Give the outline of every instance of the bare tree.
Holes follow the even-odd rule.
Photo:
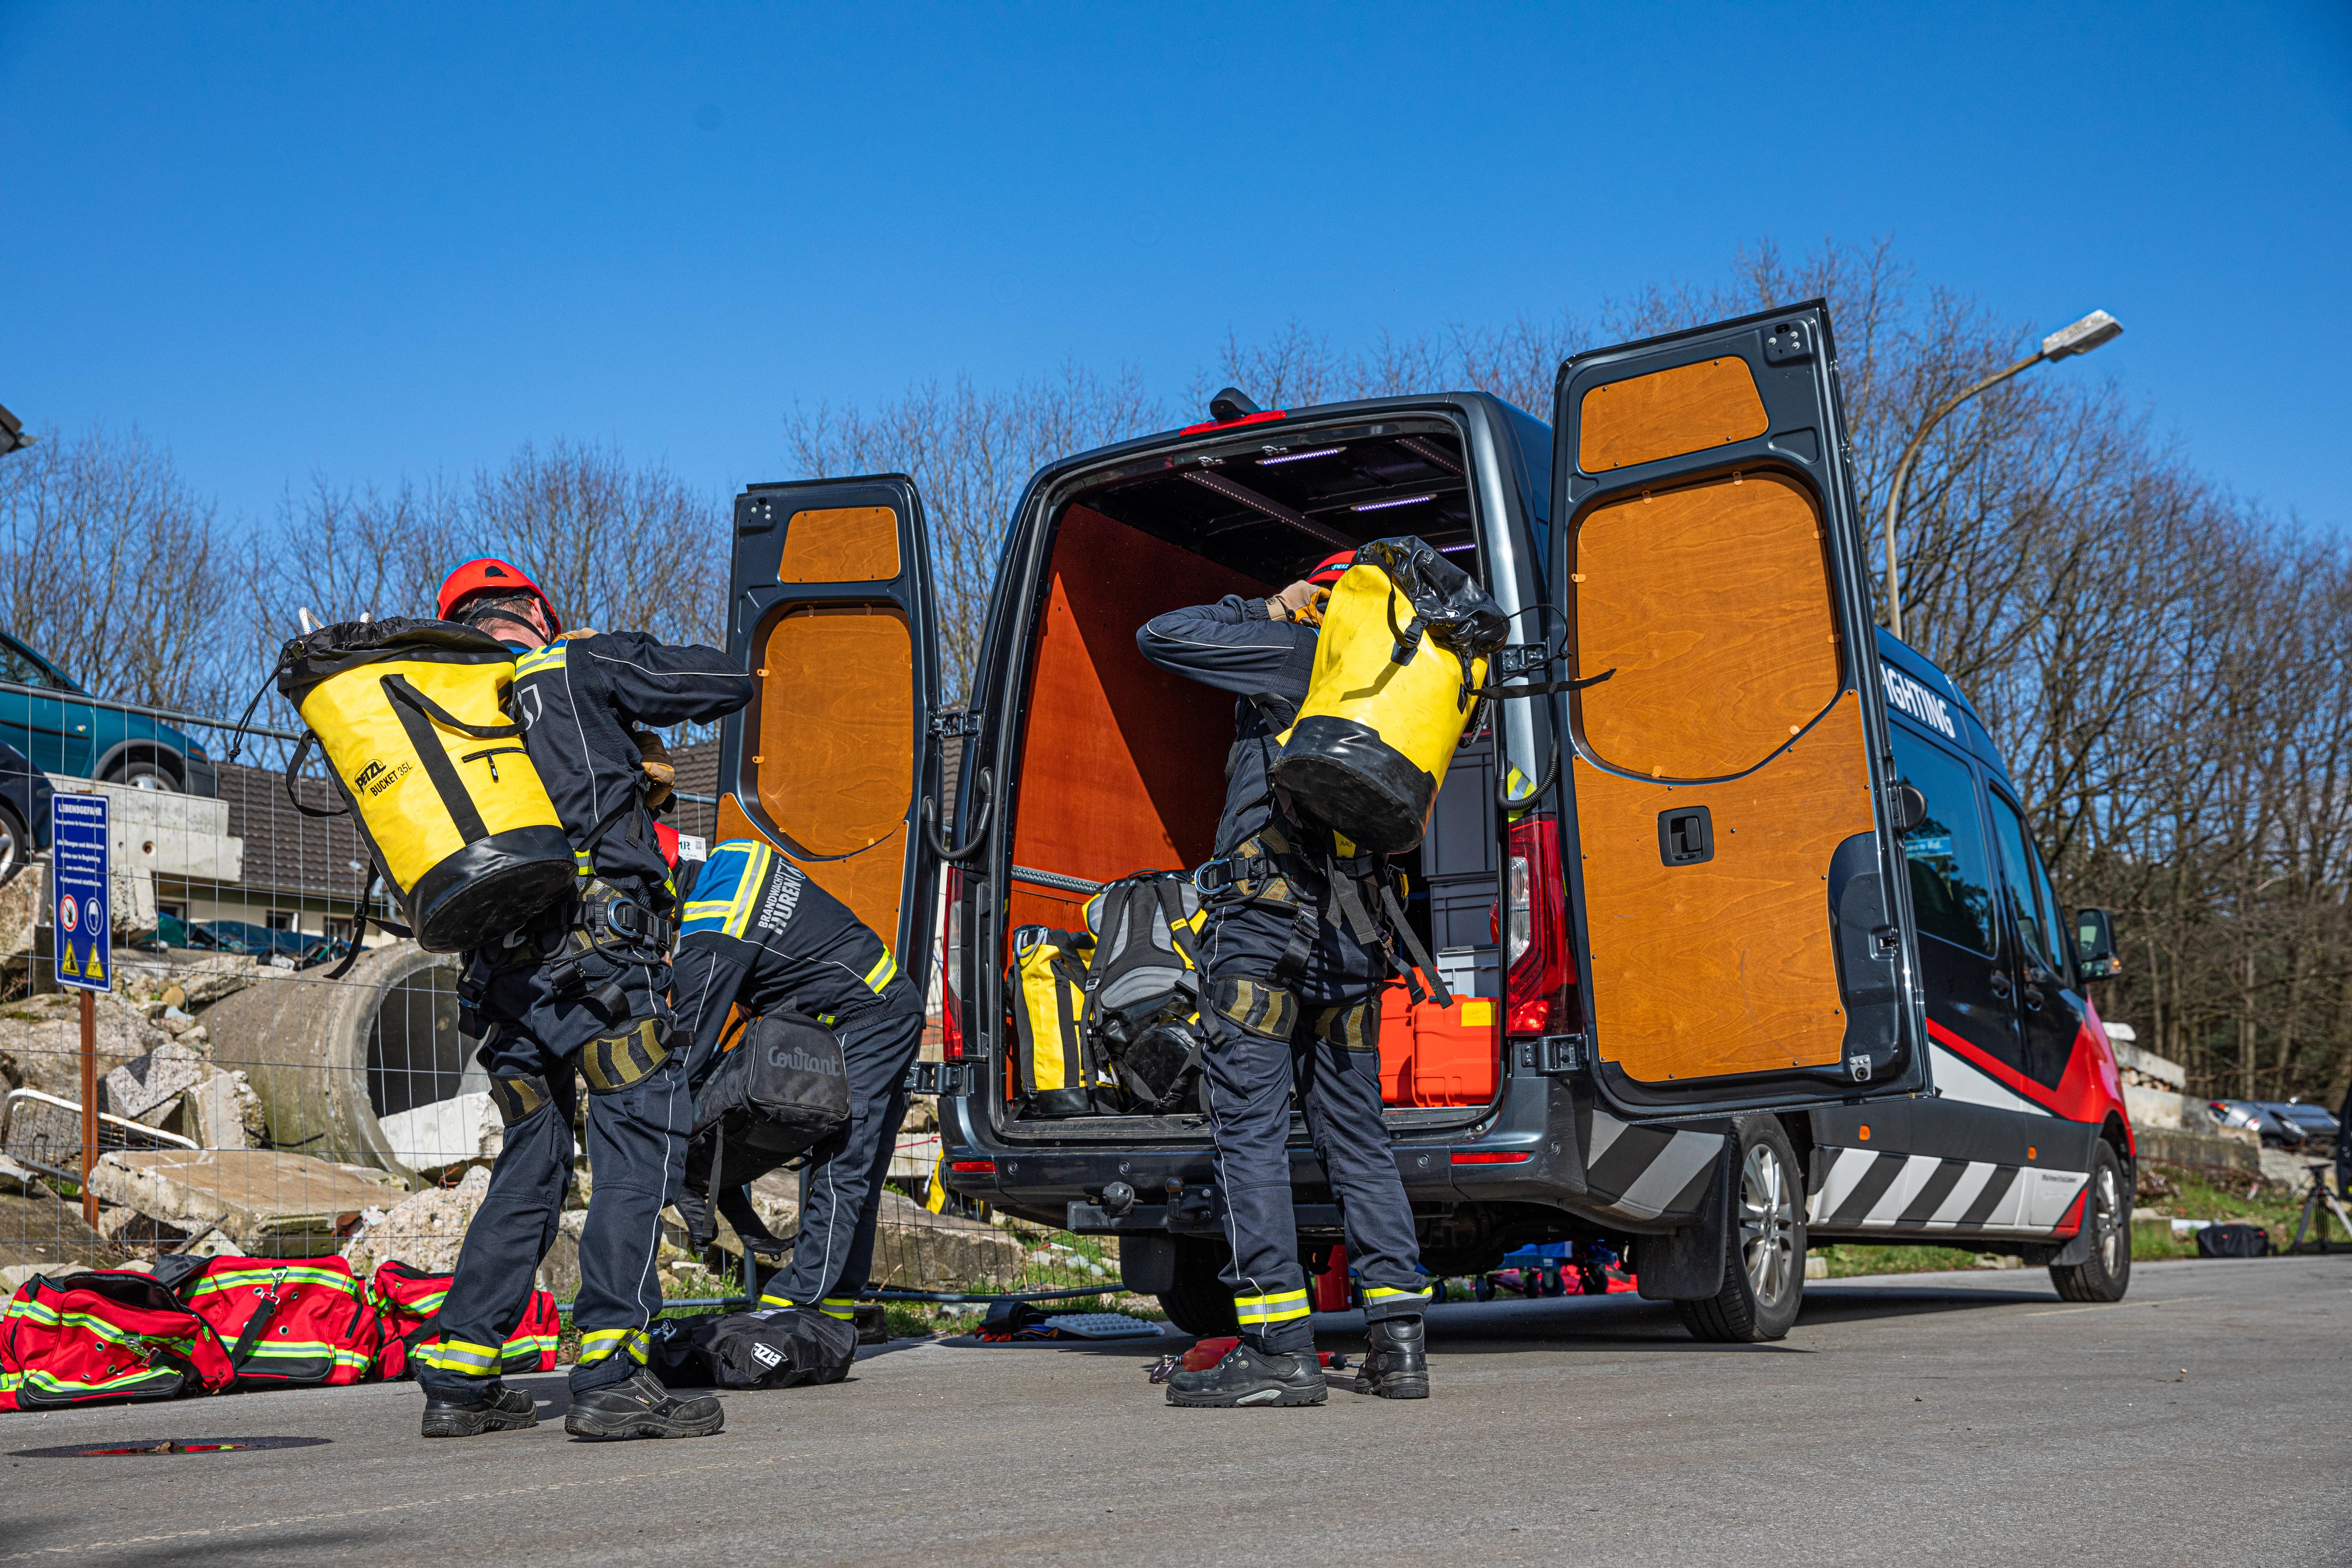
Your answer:
[[[213,502],[196,494],[179,475],[169,455],[134,429],[124,435],[95,427],[79,436],[49,437],[0,462],[0,596],[7,628],[95,694],[121,700],[204,710],[226,702],[236,662],[220,644],[219,609],[229,595],[229,553],[219,536]]]
[[[1057,458],[1131,437],[1167,423],[1162,405],[1144,393],[1139,376],[1129,369],[1107,377],[1069,366],[1058,375],[985,393],[962,377],[949,384],[927,381],[869,411],[827,405],[795,408],[786,422],[786,439],[800,472],[813,479],[896,472],[911,476],[924,498],[940,601],[943,661],[951,695],[963,694],[975,658],[1002,542],[1024,488],[1034,471]]]

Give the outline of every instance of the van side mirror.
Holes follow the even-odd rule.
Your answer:
[[[1900,782],[1893,792],[1891,813],[1894,826],[1898,833],[1907,833],[1921,826],[1927,817],[1927,803],[1923,793],[1909,782]]]
[[[2083,976],[2085,980],[2107,978],[2118,973],[2122,966],[2116,946],[2111,911],[2099,908],[2085,908],[2077,911],[2075,933]]]

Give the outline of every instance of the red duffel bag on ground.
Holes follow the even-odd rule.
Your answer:
[[[389,1380],[408,1376],[416,1348],[435,1335],[434,1321],[455,1276],[447,1274],[429,1274],[395,1260],[380,1265],[370,1281],[383,1324],[383,1339],[377,1360],[377,1373]],[[501,1373],[509,1374],[553,1370],[562,1322],[551,1292],[534,1290],[520,1324],[502,1347]]]
[[[210,1324],[149,1273],[122,1270],[77,1272],[54,1280],[37,1275],[17,1290],[0,1323],[0,1409],[47,1409],[105,1402],[161,1399],[227,1388],[236,1379],[227,1352]]]
[[[380,1317],[371,1294],[341,1256],[331,1256],[290,1258],[164,1257],[156,1263],[155,1277],[211,1326],[225,1348],[240,1387],[344,1385],[366,1378],[381,1344]]]

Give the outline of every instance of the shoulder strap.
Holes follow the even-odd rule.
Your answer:
[[[382,685],[392,698],[415,710],[436,723],[478,739],[514,738],[524,734],[524,725],[512,722],[502,725],[477,726],[462,721],[411,684],[404,676],[395,672],[383,676]]]

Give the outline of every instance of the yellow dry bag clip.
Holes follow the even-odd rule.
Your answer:
[[[1507,616],[1474,579],[1421,539],[1397,538],[1367,543],[1335,588],[1324,613],[1308,691],[1272,774],[1296,804],[1370,855],[1401,853],[1419,845],[1444,773],[1475,704],[1475,689],[1484,683],[1487,658],[1507,636]]]
[[[285,644],[274,677],[309,728],[287,770],[289,797],[307,815],[327,815],[301,802],[293,784],[315,739],[355,825],[404,908],[411,934],[429,952],[460,952],[485,944],[527,922],[571,893],[576,878],[571,843],[522,742],[522,727],[505,710],[514,670],[512,651],[483,633],[450,622],[394,618],[330,626]]]

